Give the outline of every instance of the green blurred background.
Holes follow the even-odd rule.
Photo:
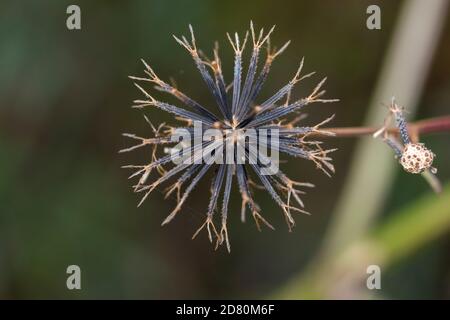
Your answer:
[[[143,163],[148,157],[148,151],[118,155],[118,150],[133,143],[119,135],[123,132],[152,135],[140,112],[131,109],[132,100],[141,96],[127,76],[144,74],[139,58],[145,58],[163,79],[174,78],[182,91],[208,105],[211,99],[189,56],[170,35],[188,34],[188,23],[194,26],[199,47],[210,55],[215,39],[220,42],[226,78],[231,79],[232,53],[225,36],[226,31],[245,31],[251,18],[257,27],[277,25],[271,43],[279,45],[292,39],[290,47],[275,63],[262,95],[266,97],[291,78],[302,56],[306,57],[305,71],[317,71],[318,75],[302,83],[294,95],[306,94],[322,76],[328,75],[327,96],[342,99],[339,103],[315,106],[309,110],[305,123],[315,123],[335,112],[334,126],[358,126],[363,121],[395,23],[402,5],[402,1],[269,1],[265,0],[237,1],[3,1],[0,5],[0,299],[33,298],[136,298],[140,299],[187,298],[265,298],[278,291],[313,260],[321,245],[335,205],[345,182],[356,139],[334,139],[325,141],[327,146],[340,148],[334,155],[336,174],[330,180],[307,161],[292,159],[283,166],[294,179],[313,182],[316,186],[303,199],[312,216],[300,215],[293,233],[288,232],[279,208],[263,193],[257,193],[257,200],[277,230],[259,233],[252,221],[241,224],[239,194],[233,190],[229,226],[232,253],[222,249],[214,251],[203,232],[195,241],[189,239],[203,221],[210,178],[206,179],[192,194],[186,208],[166,227],[159,225],[176,202],[156,192],[139,208],[123,165]],[[428,241],[417,250],[383,272],[383,288],[377,297],[390,298],[450,298],[450,237],[446,230],[434,241]],[[450,99],[450,22],[447,18],[441,35],[415,118],[420,119],[448,114]],[[435,197],[450,207],[450,199],[435,196],[422,178],[405,173],[396,165],[395,178],[375,225],[380,225],[398,209],[411,204],[421,195]],[[437,134],[423,139],[437,155],[435,164],[442,183],[450,179],[450,134]],[[82,272],[82,291],[69,291],[66,287],[66,267],[72,264],[80,265]],[[366,28],[366,7],[376,3],[382,8],[382,30],[371,31]],[[66,27],[66,8],[71,3],[81,7],[82,30],[69,32]],[[163,112],[153,110],[145,112],[153,122],[176,123]],[[367,181],[367,196],[370,197],[370,181]]]

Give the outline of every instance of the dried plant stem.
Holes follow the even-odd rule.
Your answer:
[[[450,132],[450,116],[442,116],[418,121],[408,124],[408,130],[412,137],[418,137],[419,135],[442,132]],[[372,127],[338,127],[330,128],[322,127],[322,131],[326,132],[330,132],[335,135],[326,135],[319,131],[311,133],[311,135],[329,137],[335,138],[356,137],[371,135],[375,133],[380,128]],[[393,128],[388,129],[388,133],[393,134],[398,134],[398,128],[393,127]]]

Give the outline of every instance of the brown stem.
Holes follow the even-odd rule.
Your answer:
[[[450,132],[450,116],[444,116],[440,117],[432,118],[414,122],[408,125],[408,129],[413,136],[417,136],[423,134],[435,133],[440,132]],[[326,135],[319,132],[312,134],[315,135],[333,137],[337,138],[344,137],[354,137],[370,135],[374,134],[380,128],[370,127],[336,127],[334,128],[321,128],[321,130],[334,133],[334,136]],[[387,130],[391,134],[398,134],[398,128],[391,128]]]

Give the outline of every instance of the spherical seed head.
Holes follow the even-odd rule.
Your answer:
[[[148,106],[160,109],[174,115],[175,119],[183,122],[182,126],[172,127],[162,124],[156,127],[146,118],[155,136],[148,138],[130,134],[124,135],[139,142],[133,146],[120,151],[125,152],[147,146],[152,147],[151,160],[144,165],[124,166],[136,170],[129,178],[140,177],[134,188],[135,192],[143,193],[139,206],[152,191],[170,179],[178,178],[167,190],[166,197],[176,190],[177,205],[162,224],[170,222],[180,210],[192,191],[213,167],[215,170],[211,184],[209,201],[205,221],[194,235],[203,229],[207,230],[210,241],[216,236],[216,245],[225,244],[230,251],[227,227],[228,210],[232,187],[235,182],[242,196],[241,218],[245,222],[246,209],[249,209],[258,227],[260,222],[273,229],[262,215],[253,195],[256,186],[264,188],[272,199],[280,206],[288,224],[289,231],[295,224],[290,211],[305,212],[299,195],[303,193],[300,187],[312,187],[311,184],[290,180],[278,167],[278,152],[311,161],[328,176],[335,171],[330,155],[335,149],[322,149],[317,141],[308,139],[310,133],[330,134],[319,128],[334,117],[329,118],[314,126],[296,127],[296,123],[303,118],[297,114],[305,107],[313,103],[326,103],[338,101],[334,99],[323,99],[325,78],[318,83],[307,97],[292,100],[291,93],[296,84],[314,73],[302,75],[303,58],[293,78],[267,99],[260,101],[260,94],[275,58],[285,50],[289,42],[276,51],[270,49],[269,38],[273,28],[267,34],[262,30],[256,34],[252,22],[250,27],[253,43],[246,73],[243,69],[243,53],[249,33],[242,39],[236,32],[233,37],[227,34],[234,53],[233,79],[225,82],[217,45],[214,50],[214,60],[210,61],[198,49],[193,30],[189,25],[191,39],[174,37],[177,42],[188,51],[216,103],[216,110],[209,110],[176,88],[159,78],[151,67],[143,61],[146,77],[130,77],[139,82],[153,83],[158,91],[167,93],[180,101],[175,105],[155,99],[140,84],[134,83],[145,97],[134,101],[134,107],[141,109]],[[221,229],[215,229],[213,216],[221,213]],[[261,51],[266,51],[266,61],[258,67],[258,58]],[[158,151],[161,147],[170,154],[159,157]],[[254,175],[256,182],[250,179],[250,174]],[[159,175],[151,174],[155,168]],[[213,134],[204,131],[214,129]],[[293,121],[287,118],[296,115]],[[267,45],[267,50],[261,50],[263,46]],[[182,139],[180,148],[178,137]],[[271,151],[269,157],[265,151]]]
[[[400,159],[400,163],[407,172],[416,174],[421,173],[425,170],[431,167],[435,156],[433,152],[425,147],[423,143],[410,143],[405,146],[402,155]]]

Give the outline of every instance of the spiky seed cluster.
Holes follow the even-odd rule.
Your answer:
[[[311,133],[332,134],[320,129],[321,125],[329,121],[332,117],[315,126],[295,126],[301,118],[298,114],[306,105],[320,102],[324,103],[338,101],[322,99],[324,79],[317,85],[307,97],[291,101],[291,91],[297,83],[313,74],[301,75],[303,59],[293,78],[269,98],[257,104],[256,100],[266,80],[274,59],[287,48],[289,41],[278,50],[271,48],[269,38],[275,27],[265,34],[262,28],[257,35],[251,22],[250,31],[252,46],[250,60],[245,78],[242,77],[243,70],[242,55],[249,36],[248,31],[242,41],[237,32],[233,37],[227,34],[230,43],[234,51],[234,76],[230,85],[225,82],[217,44],[214,50],[212,60],[205,57],[197,47],[192,27],[190,26],[191,39],[174,37],[176,41],[190,53],[202,78],[215,100],[219,115],[209,110],[174,87],[160,79],[149,65],[143,61],[146,77],[129,77],[140,82],[154,84],[157,90],[168,93],[178,99],[186,107],[183,108],[157,100],[139,85],[135,83],[136,87],[142,92],[145,98],[134,101],[134,108],[156,107],[172,114],[179,120],[187,121],[187,126],[182,127],[192,130],[192,121],[201,121],[204,128],[214,128],[222,130],[225,139],[225,132],[237,132],[250,127],[257,130],[274,128],[279,130],[279,151],[289,155],[313,161],[317,167],[328,175],[335,171],[328,154],[334,150],[322,150],[320,141],[311,141],[307,139]],[[313,184],[294,181],[289,178],[280,170],[275,174],[267,176],[261,173],[262,167],[260,163],[252,164],[184,164],[171,165],[171,155],[157,157],[157,147],[170,145],[172,136],[177,128],[163,124],[156,127],[146,118],[155,135],[149,139],[130,134],[124,135],[140,142],[136,145],[120,151],[124,152],[147,146],[152,146],[151,160],[148,164],[124,166],[136,170],[130,177],[140,177],[134,188],[134,192],[143,193],[139,206],[153,190],[171,178],[178,177],[173,184],[166,189],[166,196],[176,193],[177,205],[161,224],[169,223],[181,209],[189,195],[208,171],[216,170],[211,185],[209,202],[205,221],[195,233],[193,238],[205,227],[211,242],[216,238],[216,246],[225,243],[229,252],[230,248],[227,227],[228,206],[233,182],[235,178],[242,198],[241,217],[243,222],[246,217],[246,208],[249,209],[259,230],[261,222],[273,230],[273,227],[260,215],[261,210],[253,198],[253,189],[258,186],[266,190],[282,210],[290,231],[295,223],[290,211],[305,212],[300,195],[304,193],[299,187],[313,187]],[[193,138],[190,149],[195,159],[200,146]],[[221,228],[217,230],[212,218],[220,211]],[[259,56],[264,47],[266,52],[265,61],[259,66]],[[250,177],[251,170],[262,186],[253,181]],[[298,115],[293,119],[286,121],[288,115]],[[148,182],[151,175],[155,175],[153,182]],[[211,143],[203,143],[202,147],[206,147]],[[220,207],[219,198],[223,199]]]

